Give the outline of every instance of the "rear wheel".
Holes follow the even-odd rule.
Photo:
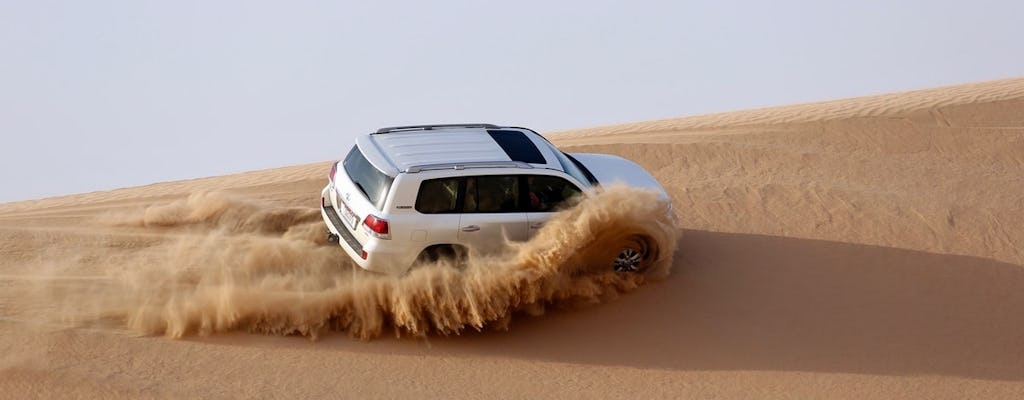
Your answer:
[[[449,262],[457,266],[465,262],[466,257],[466,253],[464,249],[460,247],[451,245],[433,245],[423,250],[417,258],[417,263],[421,264],[426,263]]]

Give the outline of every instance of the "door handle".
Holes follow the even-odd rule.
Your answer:
[[[532,229],[539,229],[543,227],[544,223],[545,222],[535,222],[533,223],[532,223],[528,226]]]
[[[479,231],[481,228],[477,225],[467,225],[469,226],[462,227],[461,230],[465,232],[470,232]]]

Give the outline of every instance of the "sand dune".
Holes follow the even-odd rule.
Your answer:
[[[575,287],[558,268],[501,286],[465,286],[465,276],[436,271],[417,300],[448,302],[437,288],[489,288],[479,292],[505,309],[525,292],[547,294],[525,303],[509,321],[499,314],[434,314],[431,307],[403,315],[392,300],[365,304],[384,320],[364,332],[349,324],[326,330],[341,298],[365,298],[348,291],[352,277],[326,282],[345,262],[335,250],[316,240],[316,202],[328,162],[270,170],[0,205],[0,349],[6,354],[0,369],[2,397],[424,397],[861,398],[1024,398],[1024,128],[1024,78],[904,93],[612,126],[548,134],[553,141],[571,151],[609,152],[634,159],[653,172],[671,194],[683,236],[665,245],[676,250],[666,279],[649,283],[594,281]],[[369,343],[348,337],[377,337],[383,327],[410,320],[417,327],[432,318],[435,325],[460,329],[409,330],[398,340],[388,332]],[[526,245],[547,247],[560,258],[587,253],[586,249],[560,253],[566,230]],[[417,293],[414,284],[381,280],[375,293]],[[513,271],[524,262],[510,256],[488,265]],[[251,334],[244,332],[317,333],[317,342],[298,336]],[[330,297],[318,314],[308,307],[312,295]],[[193,207],[197,198],[222,206],[203,213]],[[202,292],[204,282],[233,291]],[[582,307],[568,300],[608,302]],[[506,275],[480,273],[473,282]],[[543,313],[531,304],[560,306]],[[641,205],[618,209],[646,212]],[[436,330],[463,333],[439,337]],[[559,258],[548,266],[573,264]]]

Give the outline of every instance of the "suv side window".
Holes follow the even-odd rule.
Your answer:
[[[539,175],[528,175],[527,179],[529,206],[529,211],[536,212],[552,212],[557,210],[567,201],[580,194],[581,192],[575,185],[564,179],[555,176]]]
[[[442,178],[426,180],[421,183],[415,204],[415,210],[425,214],[434,214],[463,212],[468,213],[500,213],[528,211],[533,212],[556,212],[568,201],[579,195],[581,191],[576,185],[560,177],[544,175],[490,175],[464,177]],[[520,185],[526,185],[527,190],[524,194],[520,189]]]
[[[419,212],[427,214],[450,213],[459,212],[459,198],[460,188],[464,179],[459,177],[453,178],[445,178],[426,180],[421,183],[414,208]]]
[[[520,203],[519,176],[507,176],[495,175],[493,176],[483,176],[467,177],[466,182],[466,195],[463,210],[468,213],[492,213],[515,212],[521,211]]]

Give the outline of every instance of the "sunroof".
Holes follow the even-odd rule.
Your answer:
[[[495,141],[505,152],[511,160],[534,164],[545,164],[546,162],[542,155],[532,141],[519,131],[505,130],[488,130],[489,134]]]

